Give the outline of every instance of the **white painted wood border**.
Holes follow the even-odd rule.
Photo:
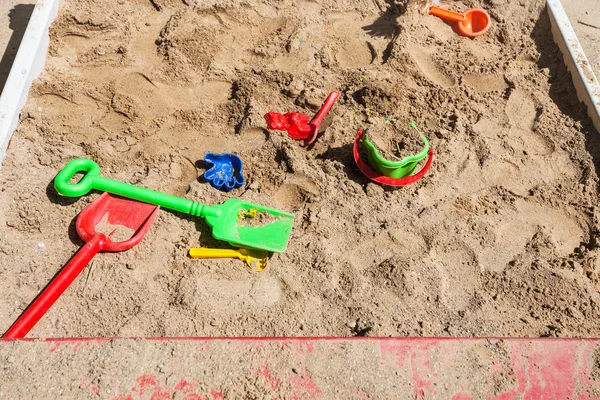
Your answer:
[[[28,94],[32,81],[39,76],[44,67],[49,43],[49,36],[48,29],[58,12],[59,0],[38,0],[29,21],[0,98],[0,168],[10,140],[19,120],[20,112],[27,99]]]
[[[547,0],[547,6],[552,28],[552,32],[554,40],[562,51],[565,63],[571,73],[574,85],[576,89],[578,99],[587,105],[589,115],[597,131],[600,132],[600,83],[595,75],[563,7],[560,0]]]

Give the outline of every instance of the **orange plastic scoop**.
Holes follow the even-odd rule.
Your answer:
[[[459,33],[464,36],[473,38],[484,34],[489,28],[491,21],[489,14],[485,10],[479,9],[470,9],[462,13],[460,13],[439,7],[435,6],[431,6],[428,11],[428,13],[448,21],[456,22]]]

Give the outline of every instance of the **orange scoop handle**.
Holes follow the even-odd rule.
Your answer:
[[[456,22],[460,22],[465,20],[466,16],[462,13],[455,12],[450,10],[435,6],[431,6],[428,12],[431,15],[433,15],[443,19]]]

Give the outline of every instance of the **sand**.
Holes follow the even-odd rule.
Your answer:
[[[135,234],[134,230],[122,225],[114,225],[109,222],[109,215],[105,214],[99,223],[95,227],[95,232],[101,233],[105,235],[113,242],[119,242],[128,240]]]
[[[295,213],[295,224],[287,252],[273,255],[265,272],[255,274],[240,260],[197,260],[187,257],[189,247],[222,247],[203,222],[162,209],[142,243],[128,252],[98,255],[30,334],[36,337],[95,336],[359,336],[598,336],[600,262],[598,249],[597,172],[598,137],[577,98],[558,49],[553,43],[543,1],[517,2],[492,1],[485,3],[494,23],[488,34],[474,40],[459,37],[440,19],[418,14],[410,3],[358,0],[312,2],[274,1],[223,2],[165,1],[64,1],[52,31],[51,47],[45,71],[34,84],[0,174],[0,324],[5,330],[82,244],[74,232],[74,218],[98,193],[75,199],[62,198],[53,191],[52,178],[73,157],[88,157],[98,162],[105,176],[210,204],[234,197]],[[435,149],[434,163],[423,181],[393,191],[369,182],[354,165],[351,150],[357,130],[395,116],[405,116],[416,123]],[[312,115],[331,89],[342,94],[331,112],[329,125],[312,148],[304,149],[284,132],[266,132],[263,115],[270,110],[303,112]],[[203,181],[202,157],[207,152],[235,152],[243,158],[246,185],[229,193],[219,192]],[[467,1],[452,3],[460,11],[480,4]]]

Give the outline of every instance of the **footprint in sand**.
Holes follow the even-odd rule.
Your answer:
[[[279,302],[282,297],[282,284],[278,279],[265,275],[257,276],[250,280],[228,280],[212,279],[205,277],[198,279],[193,298],[196,306],[204,309],[208,307],[218,307],[223,312],[227,314],[233,314],[238,313],[244,310],[249,311],[266,308],[274,305]]]
[[[200,85],[194,90],[188,91],[186,100],[194,103],[194,99],[201,99],[201,104],[218,104],[223,103],[230,99],[232,94],[233,86],[231,82],[223,81],[209,81]],[[173,96],[176,92],[179,99],[180,97],[181,87],[171,88]]]
[[[503,270],[514,257],[523,252],[526,244],[540,228],[547,232],[556,248],[558,255],[567,255],[583,241],[584,232],[574,218],[569,216],[560,210],[539,204],[532,204],[523,200],[519,200],[512,205],[517,209],[506,209],[497,214],[492,214],[481,217],[485,222],[495,237],[493,245],[478,251],[483,268],[498,272]]]
[[[504,120],[488,118],[483,118],[473,126],[473,130],[478,136],[481,146],[485,151],[484,162],[467,161],[464,165],[464,169],[458,172],[459,179],[468,185],[472,178],[479,177],[481,182],[485,182],[489,185],[499,185],[521,195],[526,196],[530,189],[541,184],[545,184],[569,178],[573,173],[568,157],[552,152],[550,144],[542,137],[528,129],[524,129],[507,125],[505,116]],[[532,123],[531,117],[518,122],[522,127]]]
[[[335,59],[341,67],[348,68],[357,68],[366,66],[372,63],[376,57],[377,52],[381,54],[387,43],[385,38],[369,36],[363,28],[365,26],[372,25],[373,21],[365,21],[360,14],[353,12],[331,14],[325,26],[325,30],[329,35],[333,46]]]
[[[410,226],[407,226],[402,229],[396,229],[379,235],[372,239],[361,241],[350,254],[349,260],[352,265],[362,270],[372,268],[393,256],[400,256],[409,257],[422,254],[426,251],[426,244],[421,234]]]
[[[495,75],[466,74],[462,78],[462,82],[480,92],[491,92],[495,91],[499,92],[503,92],[508,86],[503,76]]]
[[[123,109],[130,114],[138,116],[144,120],[151,120],[160,115],[169,112],[169,106],[165,98],[159,94],[159,89],[146,75],[136,72],[124,74],[115,82],[115,97],[119,96],[127,99],[131,99],[127,107],[123,106]],[[143,108],[140,104],[144,104]]]
[[[236,143],[235,144],[235,148],[231,151],[238,152],[245,151],[249,151],[260,148],[266,143],[267,139],[268,132],[264,129],[260,128],[251,128],[241,132]]]
[[[286,210],[295,211],[299,209],[304,202],[304,196],[302,190],[299,186],[294,184],[287,183],[282,185],[273,196],[273,198],[277,204],[279,206]]]
[[[352,266],[360,270],[370,269],[387,259],[391,257],[395,254],[395,247],[388,233],[383,233],[372,239],[359,242],[353,251],[351,251],[349,259]]]
[[[529,94],[521,90],[514,90],[510,96],[505,107],[505,111],[510,124],[510,128],[507,140],[514,149],[540,155],[551,154],[552,148],[546,139],[532,131],[537,117],[537,109],[535,103]]]
[[[245,130],[239,135],[233,135],[231,127],[225,124],[212,124],[208,123],[202,126],[200,135],[197,129],[191,129],[177,132],[177,135],[173,135],[170,126],[165,126],[160,132],[155,135],[144,138],[142,145],[147,152],[151,154],[159,154],[165,151],[165,145],[181,149],[181,154],[191,159],[196,160],[208,152],[223,153],[238,153],[246,151],[251,151],[261,147],[266,143],[267,133],[262,129],[258,128]],[[225,134],[219,134],[219,132],[228,132]]]
[[[72,100],[68,99],[58,92],[51,90],[43,94],[40,94],[35,101],[38,112],[47,118],[57,120],[68,121],[68,125],[69,133],[69,139],[76,143],[79,142],[97,141],[99,137],[105,134],[105,132],[95,128],[97,122],[102,120],[106,115],[107,110],[106,106],[87,96],[78,96]]]
[[[425,76],[434,83],[444,88],[451,88],[456,83],[454,78],[445,74],[437,62],[433,59],[431,51],[415,44],[410,44],[407,50]]]
[[[369,276],[373,287],[380,289],[384,288],[395,296],[403,297],[408,296],[417,296],[423,282],[414,282],[416,270],[420,276],[422,265],[418,260],[422,259],[427,251],[427,245],[420,232],[408,226],[402,229],[396,229],[389,232],[389,237],[383,235],[365,243],[367,247],[361,248],[352,253],[352,263],[363,263],[362,275]],[[391,250],[392,256],[384,258],[381,262],[377,262],[390,253],[381,251],[378,257],[369,256],[369,251],[376,242],[381,242]],[[374,261],[371,265],[367,263]],[[375,250],[379,246],[375,245]]]
[[[339,47],[335,55],[335,57],[340,66],[346,68],[357,68],[366,66],[370,64],[373,58],[372,53],[368,46],[366,41],[362,41],[355,39],[349,39],[338,42]]]
[[[164,71],[168,74],[172,71],[173,64],[186,63],[197,73],[201,75],[207,70],[225,43],[223,39],[227,32],[223,18],[212,9],[199,7],[194,9],[190,7],[177,14],[166,23],[158,39],[158,50],[165,55]]]
[[[122,39],[118,30],[111,26],[105,25],[104,27],[101,21],[99,26],[93,26],[75,22],[75,18],[71,19],[61,15],[57,18],[56,22],[53,26],[54,31],[52,35],[58,39],[54,44],[54,49],[57,55],[67,61],[71,66],[76,67],[96,66],[114,63],[115,65],[123,58],[123,54],[117,52]]]
[[[480,286],[479,282],[480,276],[480,270],[475,252],[464,244],[445,247],[438,253],[432,251],[431,260],[439,277],[439,289],[441,302],[449,309],[455,311],[463,310],[468,307],[476,289]]]
[[[367,278],[364,275],[359,268],[347,264],[342,267],[340,271],[333,271],[329,279],[330,286],[334,291],[343,293],[349,297],[360,297],[363,291],[370,289]]]
[[[145,104],[147,108],[137,110],[147,118],[153,119],[157,116],[167,114],[173,110],[204,109],[206,106],[225,103],[231,97],[232,89],[232,82],[222,81],[193,82],[185,87],[169,85],[159,81],[154,81],[144,74],[137,72],[133,72],[125,75],[116,82],[116,89],[121,93]]]
[[[169,193],[171,193],[176,196],[182,196],[188,192],[191,183],[196,181],[198,178],[198,171],[192,161],[187,158],[179,156],[174,156],[175,160],[169,164],[169,175],[172,179],[170,180],[171,184],[165,189]]]
[[[526,129],[527,130],[532,129],[536,118],[536,108],[533,99],[524,91],[517,89],[511,93],[506,106],[505,111],[512,126],[516,128]]]
[[[271,19],[277,17],[278,13],[278,12],[277,8],[267,4],[260,4],[253,7],[253,10],[259,17],[264,18],[269,18]]]
[[[287,210],[294,211],[298,211],[305,201],[307,194],[311,194],[314,196],[319,196],[319,190],[317,186],[310,178],[300,175],[293,175],[286,180],[286,181],[276,192],[273,197],[277,204]]]
[[[57,54],[64,59],[74,68],[99,68],[103,66],[119,67],[125,56],[121,50],[122,46],[116,39],[109,36],[105,37],[100,36],[98,37],[84,36],[85,34],[68,33],[61,38],[61,44],[57,49]]]

